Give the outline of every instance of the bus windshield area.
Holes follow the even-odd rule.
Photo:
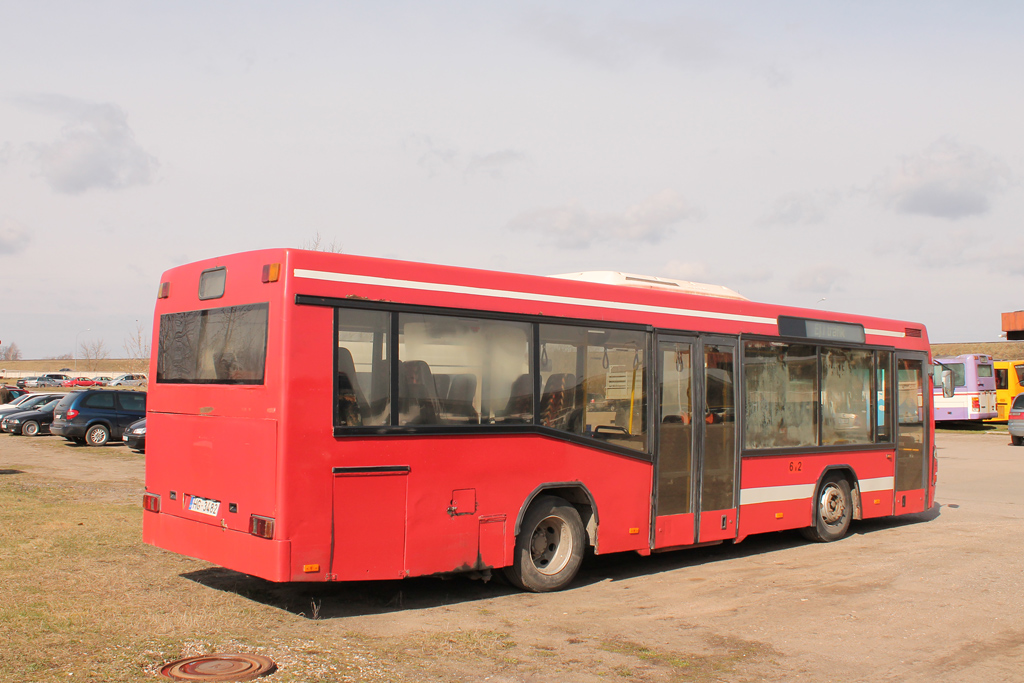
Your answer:
[[[214,384],[262,384],[264,379],[268,316],[268,303],[263,303],[204,310],[165,314],[160,316],[157,383]]]

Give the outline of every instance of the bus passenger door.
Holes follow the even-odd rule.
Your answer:
[[[696,519],[693,501],[695,497],[694,421],[695,369],[694,354],[695,340],[683,337],[671,337],[659,335],[657,343],[657,379],[655,384],[658,388],[658,449],[655,468],[655,520],[651,541],[651,548],[665,548],[694,544],[696,535]]]
[[[734,382],[736,341],[722,338],[697,339],[678,336],[658,335],[657,384],[659,392],[658,449],[656,463],[654,526],[651,540],[652,548],[667,548],[736,537],[736,418]]]
[[[930,410],[928,398],[926,394],[927,380],[925,373],[928,368],[927,358],[922,354],[898,353],[897,358],[897,404],[898,412],[894,514],[900,514],[925,511],[930,451],[927,416]]]
[[[701,345],[703,371],[702,380],[702,412],[699,426],[702,433],[700,441],[700,477],[698,542],[732,539],[737,536],[736,474],[737,462],[735,369],[736,365],[736,341],[732,339],[705,337]]]

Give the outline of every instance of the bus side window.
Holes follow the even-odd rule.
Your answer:
[[[338,409],[339,423],[346,426],[363,426],[363,416],[369,414],[368,404],[359,385],[351,352],[347,347],[338,347]]]
[[[353,427],[386,425],[390,423],[390,382],[391,372],[387,339],[390,328],[391,314],[385,312],[338,308],[337,312],[335,398],[335,425],[339,427]]]

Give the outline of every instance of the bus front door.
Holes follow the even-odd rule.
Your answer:
[[[931,409],[928,403],[927,380],[925,373],[928,368],[927,358],[922,354],[901,354],[897,355],[897,400],[898,414],[896,462],[895,467],[895,487],[894,514],[921,512],[925,510],[930,448],[927,416]]]
[[[735,373],[735,340],[659,335],[657,343],[658,430],[655,484],[654,521],[650,543],[653,549],[670,548],[736,537],[735,474],[736,470]]]

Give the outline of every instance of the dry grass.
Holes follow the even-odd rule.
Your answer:
[[[998,342],[956,343],[931,344],[931,349],[934,357],[947,357],[965,354],[984,354],[992,356],[995,360],[1011,360],[1024,359],[1024,342],[1016,341]]]
[[[227,592],[211,590],[182,576],[209,565],[148,547],[141,542],[141,509],[138,504],[94,502],[125,497],[97,490],[107,486],[62,485],[23,474],[0,474],[0,642],[0,681],[24,683],[40,681],[152,681],[163,663],[185,656],[226,651],[254,652],[270,656],[282,666],[274,681],[378,680],[372,655],[351,644],[347,638],[331,637],[328,642],[319,642],[316,622]]]

